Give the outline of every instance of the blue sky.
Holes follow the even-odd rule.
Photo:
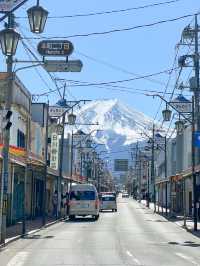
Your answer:
[[[172,66],[175,54],[175,46],[180,39],[182,30],[191,20],[190,18],[146,28],[142,28],[131,31],[116,33],[105,35],[86,37],[68,38],[73,42],[75,49],[70,59],[81,59],[84,65],[81,73],[64,73],[56,74],[59,78],[63,78],[69,80],[74,80],[92,82],[100,82],[134,78],[134,74],[145,75],[171,68]],[[199,1],[195,0],[181,0],[176,3],[127,12],[97,16],[69,18],[61,19],[48,19],[46,27],[43,36],[53,36],[60,37],[83,33],[98,32],[141,25],[194,13],[200,10]],[[70,87],[71,82],[67,82],[68,90],[66,95],[68,99],[102,99],[117,98],[124,102],[130,106],[143,112],[150,116],[154,117],[159,105],[159,101],[143,95],[121,91],[108,87],[105,88],[92,86],[88,87]],[[135,7],[158,2],[164,2],[164,0],[133,0],[116,1],[112,0],[106,1],[89,0],[81,1],[76,0],[72,1],[60,0],[56,1],[48,0],[40,2],[49,12],[51,16],[56,16],[105,11]],[[47,74],[42,68],[19,71],[20,77],[28,89],[33,93],[43,93],[56,87]],[[153,77],[153,81],[143,79],[125,83],[119,84],[121,86],[127,87],[134,92],[134,89],[163,91],[169,76],[168,74]],[[17,18],[18,29],[25,37],[35,37],[29,31],[28,20]],[[36,1],[29,0],[16,14],[18,16],[25,16],[27,8],[33,5]],[[28,59],[27,55],[22,45],[19,45],[16,57],[18,59]],[[31,49],[36,52],[38,40],[30,40],[26,42]],[[49,94],[49,99],[51,103],[55,103],[60,97],[57,93]],[[176,72],[172,77],[168,91],[171,91],[176,77]],[[1,54],[1,70],[5,71],[5,60]],[[48,99],[43,97],[38,101],[45,101]],[[180,49],[180,54],[185,51]],[[22,67],[19,64],[15,68]]]

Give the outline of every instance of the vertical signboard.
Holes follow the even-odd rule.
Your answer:
[[[58,166],[59,152],[59,137],[57,133],[52,133],[51,138],[51,151],[50,164],[50,168],[55,169],[53,170],[58,170]]]

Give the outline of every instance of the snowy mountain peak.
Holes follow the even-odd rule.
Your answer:
[[[152,127],[152,119],[142,113],[127,106],[117,99],[110,99],[108,100],[101,100],[93,101],[83,106],[77,115],[80,123],[99,123],[99,128],[103,130],[102,134],[98,134],[98,141],[104,143],[110,149],[114,145],[118,144],[119,146],[124,145],[128,145],[136,142],[142,140],[141,132],[148,130],[148,128]],[[94,126],[85,126],[87,127],[82,127],[83,131],[89,132],[95,128]]]

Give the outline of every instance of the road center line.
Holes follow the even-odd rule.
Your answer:
[[[24,266],[26,262],[27,257],[29,256],[29,252],[20,252],[15,256],[8,262],[7,266]]]
[[[128,256],[132,258],[134,262],[138,265],[141,265],[138,259],[133,256],[130,251],[127,250],[126,252]]]
[[[195,262],[193,258],[185,255],[181,253],[175,253],[176,255],[184,259],[185,260],[189,261],[190,263],[195,265],[198,266],[200,265],[196,262]]]

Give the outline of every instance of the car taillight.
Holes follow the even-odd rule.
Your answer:
[[[97,200],[99,199],[95,200],[95,208],[98,209],[99,205],[99,200]]]

